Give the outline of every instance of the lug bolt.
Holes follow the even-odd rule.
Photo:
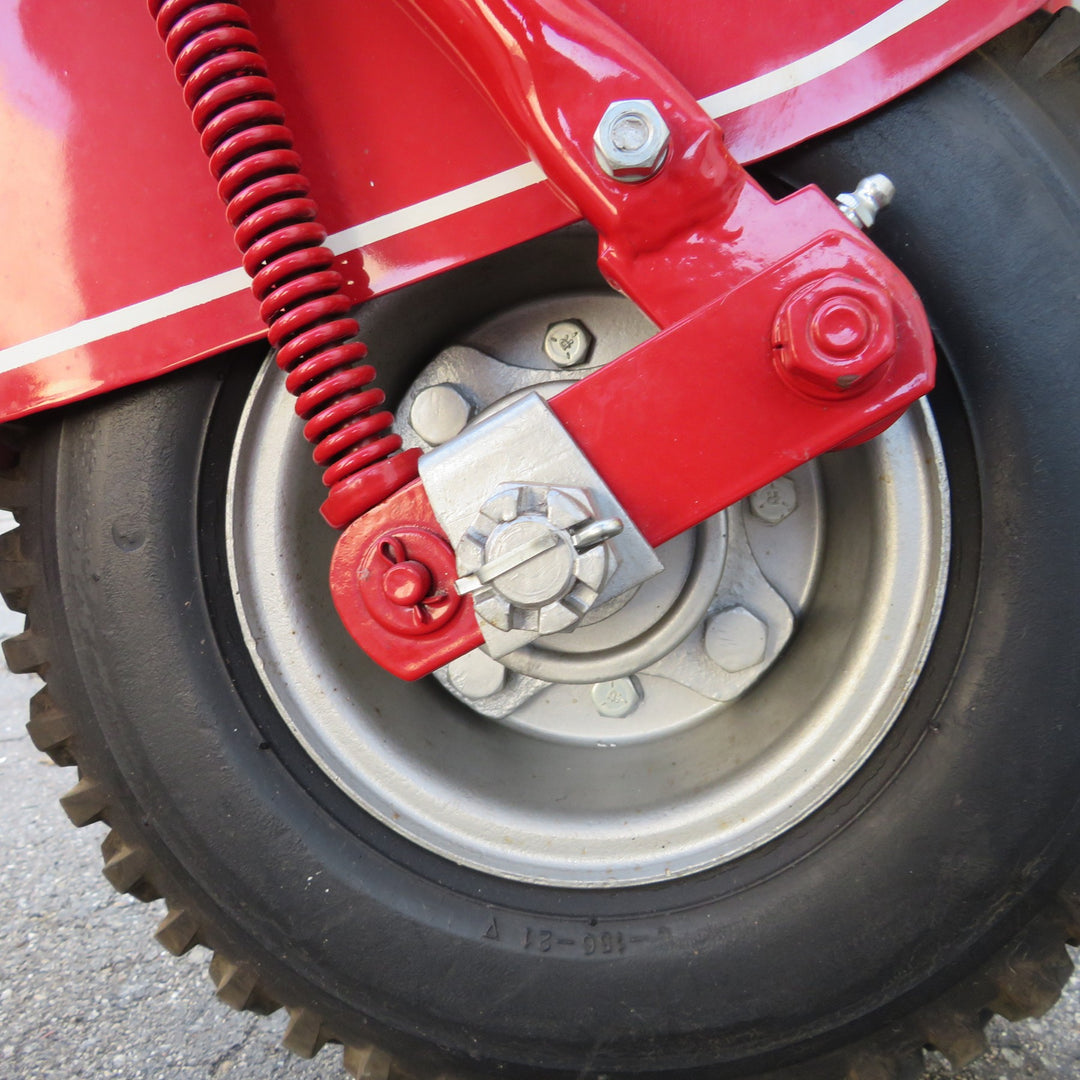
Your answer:
[[[794,482],[789,477],[781,477],[752,493],[749,498],[750,507],[753,514],[768,525],[777,525],[787,518],[797,507],[797,496]]]
[[[503,688],[506,677],[506,668],[481,650],[474,650],[452,661],[447,671],[450,682],[462,695],[472,700],[477,700],[489,697],[499,692]]]
[[[425,388],[417,395],[412,404],[409,417],[411,426],[419,437],[434,446],[439,446],[458,435],[464,429],[472,415],[472,406],[457,387],[445,383]]]
[[[544,340],[544,352],[551,361],[560,368],[568,368],[580,365],[588,359],[594,343],[594,338],[587,328],[577,320],[563,320],[548,327]]]
[[[606,174],[623,183],[636,183],[649,179],[659,171],[666,159],[670,138],[670,130],[656,106],[649,100],[633,99],[614,102],[607,108],[594,134],[594,146],[597,163]]]
[[[602,716],[614,718],[623,718],[633,713],[643,699],[643,695],[636,681],[629,676],[598,683],[592,687],[591,694],[595,707]]]
[[[896,195],[896,188],[892,181],[883,174],[875,174],[861,180],[853,193],[843,193],[836,198],[837,206],[849,221],[857,227],[866,230],[874,225],[878,212],[888,206]]]
[[[762,620],[742,606],[735,606],[712,615],[706,626],[704,648],[712,661],[729,673],[736,673],[761,663],[765,659],[767,643],[767,629]]]

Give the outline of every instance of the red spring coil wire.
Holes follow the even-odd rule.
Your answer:
[[[364,361],[368,349],[356,339],[359,329],[329,248],[300,162],[246,12],[239,4],[189,0],[149,0],[149,6],[198,130],[247,271],[279,365],[287,373],[286,386],[297,397],[296,412],[305,420],[304,436],[315,445],[313,457],[325,469],[324,482],[331,490],[321,510],[328,523],[341,529],[416,476],[419,451],[398,452],[402,439],[389,431],[392,413],[377,410],[386,400],[381,390],[368,387],[377,373]]]

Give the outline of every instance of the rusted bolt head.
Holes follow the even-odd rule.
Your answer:
[[[780,370],[801,389],[826,396],[846,396],[860,391],[872,383],[896,351],[896,330],[891,301],[883,289],[875,284],[842,274],[832,274],[802,287],[787,298],[778,314],[774,328],[774,342]]]
[[[669,128],[655,105],[647,99],[632,99],[613,102],[604,113],[594,134],[594,147],[597,163],[610,177],[625,183],[634,183],[647,180],[658,172],[666,159],[670,138]]]

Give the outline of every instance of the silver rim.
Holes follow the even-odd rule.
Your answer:
[[[598,622],[509,659],[511,670],[450,671],[413,685],[396,680],[369,663],[342,629],[327,595],[326,572],[335,538],[317,515],[321,488],[277,372],[268,367],[256,381],[239,426],[229,481],[227,531],[234,600],[253,663],[274,703],[308,753],[351,798],[385,824],[434,852],[488,873],[544,885],[595,887],[656,882],[726,862],[778,836],[820,806],[859,768],[894,723],[922,669],[940,613],[948,561],[948,490],[941,450],[929,407],[920,404],[877,440],[797,469],[785,482],[798,509],[772,524],[745,502],[661,550],[666,573]],[[493,390],[478,376],[468,395],[505,397],[531,381],[556,382],[588,372],[644,337],[650,328],[618,297],[582,295],[535,302],[480,327],[456,356],[449,350],[423,369],[398,412],[406,428],[409,404],[424,387],[446,382],[447,361],[477,351],[502,367]],[[545,327],[570,318],[586,323],[597,337],[588,361],[570,375],[543,355]],[[730,649],[732,610],[755,613],[764,626],[760,654],[717,665],[717,646]],[[473,400],[474,412],[493,403]]]

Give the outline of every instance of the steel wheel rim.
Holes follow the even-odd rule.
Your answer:
[[[923,403],[872,444],[823,459],[822,472],[829,503],[829,527],[820,579],[794,639],[766,677],[741,700],[633,739],[596,744],[474,715],[431,680],[407,685],[376,669],[348,638],[329,605],[324,573],[335,538],[316,515],[320,488],[277,373],[268,366],[256,380],[239,425],[229,477],[226,533],[234,604],[253,664],[274,704],[308,754],[357,803],[387,826],[434,852],[479,871],[540,885],[594,887],[652,883],[722,864],[779,836],[826,801],[865,761],[894,723],[924,664],[941,609],[949,555],[948,491],[943,458],[930,409]]]

